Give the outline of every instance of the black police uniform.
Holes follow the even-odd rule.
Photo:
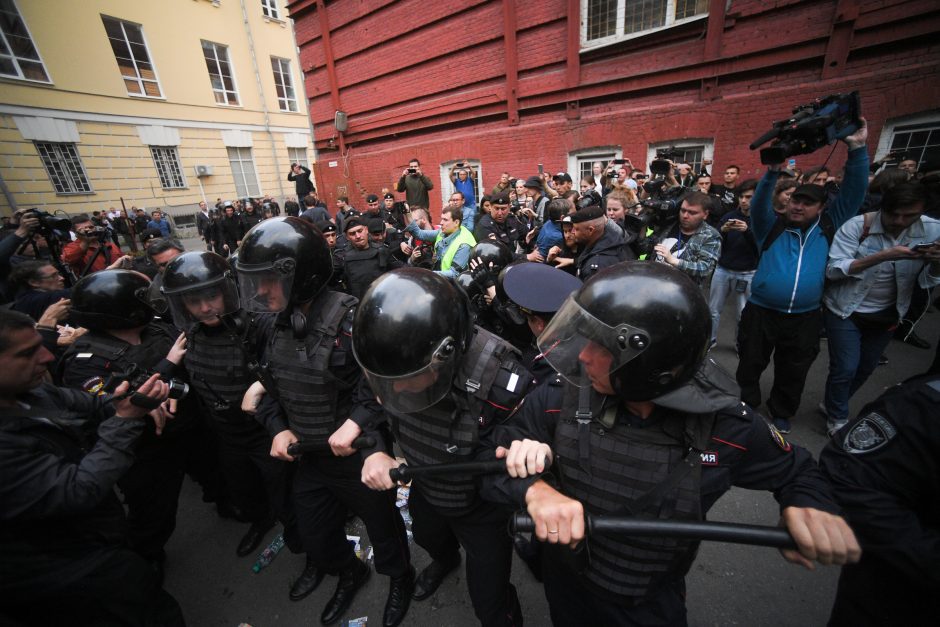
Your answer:
[[[218,494],[217,462],[214,439],[194,409],[191,399],[180,400],[177,416],[168,421],[161,435],[157,436],[153,420],[147,416],[144,432],[137,449],[137,459],[130,469],[118,482],[128,507],[129,537],[130,546],[145,558],[159,562],[164,558],[163,548],[175,529],[178,500],[184,475],[187,470],[202,484],[209,498]],[[141,344],[132,345],[105,332],[92,330],[78,339],[64,355],[59,366],[63,386],[100,394],[110,392],[120,384],[121,379],[111,379],[112,375],[126,372],[136,367],[145,372],[158,373],[166,380],[174,375],[177,366],[165,359],[177,336],[177,331],[165,323],[154,320],[141,333]]]
[[[499,242],[507,246],[514,254],[518,246],[524,249],[526,232],[525,225],[512,214],[507,215],[506,220],[502,223],[496,222],[490,215],[486,214],[481,217],[474,230],[474,237],[479,243],[490,240]]]
[[[112,406],[96,396],[43,384],[17,397],[18,406],[4,409],[0,429],[0,582],[0,623],[20,625],[68,625],[141,624],[150,619],[162,625],[184,625],[177,602],[162,590],[153,570],[141,557],[126,548],[126,524],[124,510],[112,488],[134,465],[134,447],[144,430],[143,420],[116,417]]]
[[[349,418],[355,421],[365,434],[378,438],[377,449],[339,458],[329,453],[307,453],[298,459],[293,484],[293,497],[303,548],[324,572],[336,573],[348,567],[356,558],[351,544],[347,541],[344,528],[347,512],[352,511],[364,521],[374,549],[376,572],[393,577],[402,577],[410,571],[410,553],[403,521],[395,506],[395,492],[380,493],[368,489],[361,481],[362,460],[383,445],[383,438],[376,430],[382,410],[365,384],[350,349],[354,297],[326,290],[315,298],[299,333],[293,332],[290,315],[269,316],[259,320],[258,331],[259,348],[276,381],[276,394],[265,395],[256,415],[272,437],[289,428],[302,440],[324,441]],[[294,321],[303,318],[295,312]]]
[[[396,439],[408,463],[418,465],[464,462],[493,456],[494,447],[489,439],[494,426],[505,419],[521,402],[531,385],[532,377],[519,362],[520,355],[511,345],[477,326],[448,394],[433,406],[415,414],[403,414],[388,409]],[[459,547],[463,547],[467,555],[467,583],[476,616],[484,626],[520,624],[522,615],[516,591],[509,580],[512,558],[512,543],[507,531],[509,510],[502,506],[483,501],[479,495],[477,478],[470,476],[439,475],[418,477],[413,480],[409,500],[415,541],[436,561],[442,564],[453,564],[459,561]]]
[[[343,281],[349,294],[360,299],[372,282],[387,271],[401,267],[402,263],[393,256],[391,249],[371,242],[368,249],[360,250],[351,246],[347,247],[343,256]]]
[[[843,566],[829,626],[926,625],[935,623],[940,613],[940,423],[937,419],[940,405],[940,375],[934,374],[913,379],[891,388],[861,411],[858,416],[835,434],[820,455],[820,467],[832,484],[835,497],[856,534],[863,552],[858,564]]]
[[[253,355],[253,322],[248,316],[239,312],[228,317],[223,325],[212,327],[198,324],[188,336],[184,366],[189,374],[192,387],[197,394],[206,413],[212,420],[218,438],[220,471],[224,474],[232,502],[244,520],[254,523],[273,523],[276,516],[284,525],[284,539],[291,551],[298,552],[302,549],[289,496],[290,464],[270,456],[270,436],[254,417],[240,410],[243,394],[256,380],[248,365],[249,357]]]
[[[541,478],[560,486],[562,493],[583,503],[586,513],[702,521],[713,503],[732,486],[772,490],[781,506],[811,507],[836,513],[826,481],[821,477],[809,452],[786,442],[761,416],[729,395],[717,395],[717,403],[725,408],[703,415],[660,406],[645,420],[629,413],[618,397],[602,396],[589,387],[577,388],[556,376],[528,395],[522,409],[496,432],[497,441],[505,446],[524,437],[551,444],[555,457],[552,473]],[[617,624],[685,624],[684,578],[696,554],[697,542],[676,539],[607,537],[598,535],[587,538],[589,560],[583,548],[577,554],[557,545],[545,545],[542,563],[546,593],[554,625]],[[537,478],[515,480],[499,475],[488,480],[483,496],[525,507],[525,491]],[[587,421],[576,420],[577,413],[588,416]]]

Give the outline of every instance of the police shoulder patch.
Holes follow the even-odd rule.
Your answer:
[[[888,444],[897,434],[896,428],[883,416],[876,412],[872,412],[856,422],[848,432],[843,441],[843,450],[852,454],[866,454],[877,450]]]
[[[767,425],[772,439],[779,448],[785,452],[791,452],[792,446],[785,439],[778,429],[771,423],[767,421]]]

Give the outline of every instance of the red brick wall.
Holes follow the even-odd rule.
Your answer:
[[[940,30],[940,6],[923,0],[814,1],[810,0],[732,1],[719,31],[718,58],[706,59],[707,19],[580,55],[577,86],[566,84],[568,22],[580,16],[567,14],[568,0],[546,0],[537,4],[506,0],[457,0],[445,4],[402,0],[336,0],[326,5],[336,73],[330,78],[315,0],[296,0],[288,5],[296,21],[296,32],[319,153],[318,186],[331,203],[343,187],[354,205],[362,204],[361,196],[394,184],[409,158],[417,156],[439,189],[439,164],[461,157],[482,160],[485,188],[490,188],[504,169],[518,176],[534,174],[538,162],[551,172],[566,169],[570,151],[600,146],[618,146],[638,165],[645,164],[648,144],[687,138],[712,138],[715,148],[715,167],[738,163],[748,176],[761,172],[757,153],[746,146],[794,106],[831,93],[859,90],[870,127],[870,153],[874,150],[886,119],[936,109],[940,98],[940,49],[931,34]],[[503,2],[515,8],[519,125],[510,126]],[[341,109],[349,114],[346,161],[327,143],[334,136],[331,80],[335,81]],[[838,28],[845,28],[846,18],[850,27],[845,60],[823,72],[826,59],[838,58]],[[797,158],[801,168],[820,164],[830,154],[828,149]],[[829,164],[840,167],[845,151],[839,146]],[[577,103],[576,119],[565,114],[568,102]],[[440,192],[431,193],[433,211],[439,210]]]

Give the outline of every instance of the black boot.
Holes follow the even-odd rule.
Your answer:
[[[318,567],[308,555],[305,568],[301,574],[290,588],[289,597],[291,601],[298,601],[306,597],[314,591],[319,586],[324,576],[324,572]]]
[[[397,627],[402,621],[406,614],[409,607],[415,585],[415,568],[409,565],[408,572],[404,575],[391,579],[388,596],[383,615],[383,627]]]
[[[438,588],[447,574],[456,569],[460,562],[460,556],[458,552],[456,559],[446,562],[434,560],[425,568],[421,571],[416,580],[412,597],[416,600],[421,601],[431,596]]]
[[[351,603],[356,593],[367,581],[371,573],[369,566],[358,559],[354,558],[351,564],[340,572],[339,579],[336,590],[321,614],[321,624],[328,625],[338,620]]]
[[[252,522],[245,535],[238,544],[236,552],[239,557],[243,557],[255,551],[259,546],[267,533],[274,525],[273,521]]]

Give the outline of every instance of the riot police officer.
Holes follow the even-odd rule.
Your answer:
[[[271,371],[266,394],[256,414],[272,438],[271,455],[293,462],[287,446],[299,440],[328,442],[331,453],[305,453],[298,461],[292,489],[302,542],[308,556],[307,567],[292,589],[292,599],[302,598],[317,588],[325,573],[339,573],[338,587],[319,618],[326,625],[339,619],[369,575],[369,566],[357,559],[343,529],[348,510],[358,515],[364,522],[374,549],[376,570],[392,578],[382,623],[388,627],[399,624],[407,611],[415,578],[403,522],[395,506],[395,493],[371,491],[361,483],[362,455],[350,446],[361,433],[373,436],[377,441],[371,453],[385,444],[378,431],[382,411],[372,396],[351,353],[350,337],[356,298],[326,289],[332,272],[330,250],[319,231],[303,219],[290,217],[265,220],[245,235],[236,265],[242,305],[249,312],[279,314],[259,319],[258,344],[262,350],[262,372]]]
[[[801,551],[784,551],[786,559],[808,566],[814,558],[825,564],[857,561],[860,549],[845,521],[831,513],[838,511],[809,452],[786,442],[768,422],[739,401],[733,379],[705,357],[710,337],[710,318],[704,296],[687,276],[663,265],[631,261],[600,271],[568,298],[539,337],[538,346],[559,375],[536,389],[498,437],[511,448],[498,450],[514,479],[494,477],[486,494],[525,505],[535,524],[536,537],[548,544],[542,560],[546,594],[554,625],[615,624],[685,624],[684,577],[695,557],[696,542],[676,538],[653,539],[591,535],[585,548],[585,513],[700,521],[711,506],[731,485],[772,490],[782,507],[782,519]],[[560,490],[539,476],[551,458]]]
[[[173,379],[185,352],[185,337],[165,322],[156,320],[148,299],[150,282],[144,275],[128,270],[108,270],[87,275],[73,287],[69,318],[77,325],[89,329],[64,354],[58,367],[63,385],[95,394],[111,393],[123,380],[138,378],[141,374],[159,373],[166,380]],[[130,546],[160,570],[165,557],[164,547],[175,529],[178,500],[185,471],[189,470],[211,491],[217,490],[214,444],[189,398],[153,410],[137,449],[137,460],[128,472],[118,481],[128,512]]]
[[[353,327],[353,350],[374,392],[392,419],[393,432],[409,464],[430,464],[469,461],[484,455],[492,458],[493,446],[486,443],[491,429],[518,406],[531,384],[531,376],[519,363],[520,354],[507,342],[472,323],[466,299],[459,289],[442,276],[421,268],[404,268],[387,273],[374,282],[359,305]],[[415,541],[428,551],[434,561],[419,574],[413,598],[423,600],[435,592],[444,577],[460,563],[459,546],[463,546],[467,555],[467,582],[476,615],[484,626],[520,624],[522,616],[515,589],[509,582],[513,546],[506,531],[508,509],[481,500],[474,476],[415,477],[411,487],[409,502]],[[399,463],[383,451],[368,456],[363,468],[363,481],[374,490],[388,490],[393,487],[388,471]]]
[[[248,365],[253,353],[254,330],[252,319],[240,310],[236,285],[227,260],[213,252],[189,252],[176,257],[165,269],[162,291],[176,326],[187,334],[187,348],[183,363],[204,410],[212,420],[219,442],[219,461],[234,505],[251,525],[237,547],[236,554],[243,557],[255,551],[278,517],[285,525],[285,541],[294,552],[302,550],[288,503],[288,464],[269,456],[270,440],[264,428],[240,407],[244,393],[256,380]]]
[[[386,272],[395,268],[401,267],[401,262],[393,256],[392,251],[386,246],[377,244],[371,240],[369,230],[369,220],[359,217],[352,217],[345,221],[344,230],[349,245],[344,252],[343,271],[343,281],[349,294],[360,299],[374,279]]]
[[[940,374],[915,377],[891,388],[863,408],[859,415],[834,434],[820,455],[819,465],[832,484],[836,498],[859,538],[864,553],[859,563],[843,567],[829,623],[831,627],[901,625],[931,625],[940,613],[940,468],[940,423],[937,419],[937,409],[940,405]]]

